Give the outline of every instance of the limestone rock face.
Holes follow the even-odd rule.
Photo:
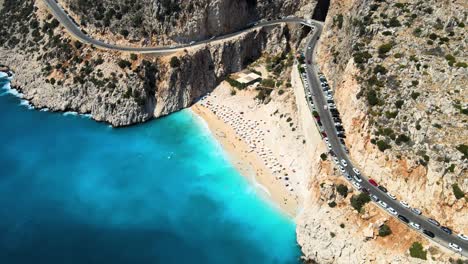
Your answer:
[[[347,134],[346,143],[350,151],[350,158],[363,174],[373,178],[401,200],[405,200],[413,207],[421,209],[424,215],[434,218],[460,233],[468,233],[466,218],[468,207],[466,196],[468,189],[467,158],[462,149],[468,145],[467,115],[467,77],[466,18],[464,1],[396,1],[346,0],[342,1],[332,1],[318,48],[317,63],[334,91],[334,98]],[[317,185],[333,178],[335,174],[323,171],[324,165],[318,161],[311,164],[310,187],[310,198],[297,222],[297,237],[306,258],[322,263],[420,263],[409,256],[408,249],[414,241],[421,241],[432,255],[428,260],[438,263],[449,263],[448,256],[441,257],[434,246],[403,225],[395,225],[392,218],[366,205],[364,213],[357,215],[350,212],[348,198],[332,209],[319,198],[321,193]],[[392,231],[392,235],[382,238],[376,235],[377,227],[386,220]],[[465,193],[465,198],[457,199],[454,192],[454,183]],[[372,227],[375,239],[363,239],[371,234]],[[318,157],[322,152],[306,153]],[[340,222],[345,224],[344,229],[339,229]],[[329,236],[330,232],[336,233],[335,237]]]
[[[90,32],[100,33],[104,31],[108,33],[121,34],[123,30],[128,31],[128,37],[133,40],[139,41],[143,38],[160,42],[165,38],[177,41],[185,41],[198,40],[213,36],[236,31],[255,21],[262,19],[274,19],[294,14],[308,17],[312,15],[317,1],[297,0],[276,1],[264,0],[193,0],[189,1],[179,0],[164,1],[160,0],[138,0],[130,2],[121,0],[87,1],[79,0],[62,0],[61,2],[82,21],[84,21]],[[97,15],[96,11],[101,13],[104,15]]]
[[[13,85],[23,92],[25,98],[38,108],[48,108],[53,111],[73,111],[90,114],[95,120],[107,122],[115,126],[125,126],[146,121],[152,118],[169,114],[189,106],[196,100],[213,89],[231,73],[241,70],[265,53],[277,54],[289,52],[297,46],[303,34],[303,29],[298,26],[283,26],[258,29],[223,42],[219,41],[203,47],[160,58],[149,55],[139,55],[99,50],[73,41],[55,19],[51,17],[41,1],[24,1],[18,5],[6,5],[0,18],[1,41],[0,54],[3,63],[9,65],[16,73]],[[266,8],[259,3],[259,11],[245,2],[229,1],[205,1],[210,7],[193,2],[190,11],[199,14],[205,14],[208,21],[191,20],[197,27],[209,30],[214,27],[220,33],[230,32],[236,30],[236,26],[224,21],[228,17],[227,12],[235,14],[239,8],[247,12],[255,13]],[[157,10],[158,17],[166,14],[162,22],[154,21],[156,25],[166,25],[164,19],[170,20],[171,12],[163,10],[162,1],[141,1],[142,13]],[[90,2],[86,15],[100,16],[91,11],[96,4],[96,10],[106,7],[106,3],[114,8],[118,1]],[[283,4],[297,7],[300,3],[295,1],[281,2]],[[171,57],[177,57],[180,65],[170,65]],[[34,31],[18,31],[34,24]],[[238,16],[236,23],[242,24],[242,16]],[[188,33],[181,25],[179,33]],[[125,7],[121,6],[114,10],[124,11]],[[125,26],[123,16],[119,26]],[[128,10],[128,15],[133,15],[132,10]],[[146,6],[154,6],[153,10]],[[183,1],[184,6],[189,1]],[[125,27],[133,28],[130,24]]]

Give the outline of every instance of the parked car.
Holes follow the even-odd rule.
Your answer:
[[[339,168],[340,172],[343,173],[345,172],[344,167],[340,165]]]
[[[371,192],[366,188],[364,187],[360,190],[364,193],[368,194]]]
[[[439,227],[445,232],[450,235],[452,234],[452,230],[450,228],[443,226]]]
[[[424,229],[423,232],[423,233],[429,237],[434,238],[435,237],[434,233],[433,233],[430,231]]]
[[[458,252],[462,252],[462,248],[456,244],[452,243],[449,243],[449,247]]]
[[[353,172],[357,175],[360,175],[360,171],[356,168],[353,168]]]
[[[379,185],[374,181],[376,180],[370,179],[369,178],[369,183],[374,186],[376,187]]]
[[[372,195],[370,196],[373,201],[378,202],[379,200],[379,199],[376,195]]]
[[[418,230],[420,230],[421,226],[418,224],[413,222],[412,221],[409,225]]]
[[[434,219],[430,218],[429,217],[428,222],[429,222],[434,225],[439,226],[440,226],[440,223]]]
[[[404,207],[409,209],[411,207],[408,205],[409,204],[404,201],[400,201],[400,204]]]
[[[331,144],[328,143],[327,146],[328,144],[328,149],[331,150],[332,150],[332,148]]]
[[[358,182],[362,182],[362,179],[359,177],[355,175],[354,176],[353,178]]]
[[[396,200],[396,196],[388,192],[387,193],[387,197],[388,195],[391,199]]]
[[[351,181],[352,179],[352,177],[348,174],[350,173],[345,172],[344,175],[347,180]]]
[[[339,164],[339,161],[337,157],[333,157],[333,161],[337,164]]]
[[[379,185],[378,188],[380,190],[385,193],[389,192],[388,191],[384,186]]]
[[[347,163],[343,158],[341,161],[341,164],[345,167],[347,167]]]
[[[409,222],[409,221],[406,217],[402,215],[398,215],[398,218],[402,221],[408,224]]]
[[[419,215],[423,214],[422,213],[419,209],[415,208],[411,208],[411,211],[416,214]]]
[[[387,208],[387,204],[386,203],[382,201],[378,201],[378,204],[382,206],[383,208]]]
[[[468,236],[467,236],[463,234],[459,234],[456,236],[463,240],[468,241]]]
[[[390,207],[386,210],[391,213],[391,214],[396,216],[398,213],[395,211],[397,210],[395,210],[391,207]]]
[[[353,180],[353,184],[359,191],[361,188],[361,186],[358,182],[354,181]]]

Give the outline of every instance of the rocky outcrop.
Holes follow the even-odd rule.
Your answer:
[[[4,46],[0,49],[2,61],[12,67],[16,74],[14,84],[36,107],[49,109],[53,111],[73,111],[90,114],[95,120],[108,122],[115,126],[125,126],[141,122],[177,111],[190,105],[198,98],[215,88],[228,74],[241,70],[249,63],[257,59],[264,53],[286,53],[301,40],[302,29],[298,27],[292,30],[287,26],[265,28],[250,32],[223,42],[219,42],[197,49],[191,49],[168,58],[159,58],[148,55],[125,54],[102,51],[70,40],[64,30],[48,13],[42,2],[25,1],[20,5],[6,5],[1,26]],[[27,27],[34,24],[33,31],[20,32],[15,29]],[[169,63],[174,59],[176,64]]]
[[[468,233],[465,217],[468,211],[466,196],[468,188],[467,159],[460,146],[468,145],[468,137],[466,127],[466,93],[461,92],[466,85],[466,44],[462,34],[466,19],[462,2],[414,1],[397,1],[348,0],[332,2],[318,49],[318,65],[327,77],[335,93],[334,97],[347,133],[346,143],[354,164],[365,174],[373,178],[403,200],[458,232]],[[399,230],[399,235],[393,234],[385,238],[378,237],[374,227],[372,239],[369,224],[378,225],[380,217],[372,217],[374,210],[370,205],[365,207],[365,214],[359,214],[351,209],[348,198],[346,203],[338,202],[336,207],[330,208],[330,192],[318,186],[328,187],[327,180],[339,185],[339,179],[333,177],[330,164],[318,160],[312,165],[309,188],[310,198],[305,204],[303,213],[297,221],[298,240],[306,257],[321,263],[419,263],[408,255],[408,249],[412,242],[419,241],[425,243],[428,250],[428,260],[434,259],[442,263],[450,263],[449,258],[426,240],[404,226],[392,225],[392,231]],[[465,198],[456,198],[454,190],[456,184],[465,194]],[[317,152],[307,154],[318,157],[322,152]],[[342,221],[344,228],[338,227]]]
[[[193,1],[173,0],[169,1],[151,0],[123,1],[107,0],[103,1],[77,0],[64,0],[61,1],[86,29],[97,36],[102,35],[118,35],[127,37],[130,41],[139,41],[146,38],[146,43],[166,43],[170,40],[180,42],[204,39],[208,37],[236,31],[255,21],[262,19],[274,19],[295,14],[306,17],[311,17],[317,1],[299,0],[276,1],[256,0],[197,0]]]

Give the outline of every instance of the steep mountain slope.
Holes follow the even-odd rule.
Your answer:
[[[421,210],[426,215],[434,218],[458,232],[468,233],[467,225],[468,205],[466,195],[468,188],[468,131],[467,54],[465,25],[467,21],[466,1],[406,1],[348,0],[332,2],[318,50],[318,65],[327,77],[335,93],[335,99],[347,133],[346,143],[355,164],[367,175],[386,187],[400,199]],[[345,222],[349,213],[347,208],[330,209],[324,201],[332,202],[334,195],[325,194],[319,184],[328,181],[325,185],[338,185],[335,179],[327,177],[331,169],[329,163],[317,163],[312,167],[311,186],[311,200],[298,224],[298,235],[306,255],[319,261],[345,263],[351,255],[380,263],[374,258],[376,245],[384,261],[398,261],[384,256],[398,253],[407,255],[408,245],[402,247],[406,240],[426,241],[422,238],[390,236],[384,245],[374,236],[375,242],[356,241],[351,244],[338,245],[327,250],[325,245],[334,240],[314,230],[318,227],[324,230],[341,230],[322,223],[316,211],[321,210],[330,217]],[[366,230],[361,228],[345,235],[347,240],[360,236],[364,239]],[[361,218],[368,219],[370,214],[363,214]],[[375,222],[375,217],[370,217],[370,221]],[[393,249],[386,245],[396,245]],[[405,263],[401,257],[400,262]]]
[[[176,54],[173,58],[161,58],[148,55],[143,56],[98,50],[93,47],[73,41],[55,19],[50,14],[42,1],[24,1],[19,4],[11,0],[6,0],[0,15],[0,55],[4,64],[11,66],[16,73],[15,84],[35,106],[58,111],[73,111],[92,114],[94,119],[108,122],[115,126],[124,126],[144,121],[179,110],[192,104],[197,98],[210,91],[230,73],[241,70],[249,63],[260,57],[264,53],[286,53],[295,48],[303,35],[303,29],[297,26],[292,30],[286,26],[255,30],[228,41],[218,43]],[[106,3],[113,7],[114,2],[95,2],[79,1],[88,4],[89,10],[93,10],[95,5],[107,9]],[[131,21],[123,20],[115,24],[130,31],[135,29]],[[217,33],[236,31],[235,25],[226,25],[217,29]],[[196,6],[191,11],[202,13],[211,12],[208,6]],[[218,13],[209,16],[218,20],[225,18],[227,13]],[[206,27],[199,20],[193,20],[191,24],[196,24],[198,28]],[[154,20],[154,24],[166,27],[172,24]],[[255,5],[248,5],[251,13],[260,12]],[[229,6],[230,1],[218,1],[219,6]],[[128,9],[128,16],[136,13]],[[152,10],[145,4],[143,10]],[[167,13],[168,20],[174,13]]]

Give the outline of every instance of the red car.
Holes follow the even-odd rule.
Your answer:
[[[376,187],[379,185],[374,181],[376,180],[370,179],[369,178],[369,183],[374,186]]]

